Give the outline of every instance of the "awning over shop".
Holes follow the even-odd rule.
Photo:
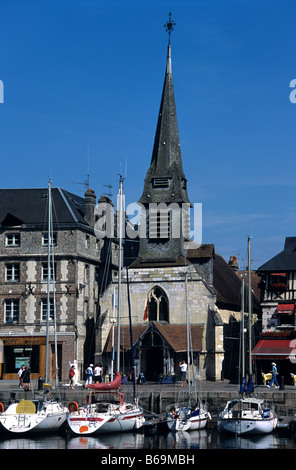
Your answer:
[[[277,313],[282,313],[291,314],[293,313],[295,308],[295,304],[279,304],[277,308]]]
[[[265,339],[259,341],[255,347],[252,352],[252,357],[255,359],[288,359],[291,355],[295,356],[296,340],[280,339]]]

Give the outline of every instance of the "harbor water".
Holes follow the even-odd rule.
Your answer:
[[[296,450],[296,428],[283,432],[275,431],[269,434],[243,437],[227,435],[217,432],[217,414],[222,405],[224,406],[227,400],[237,395],[237,386],[224,381],[218,383],[206,382],[202,383],[203,396],[211,406],[209,410],[213,419],[208,423],[207,428],[199,431],[183,432],[173,432],[165,431],[148,434],[147,432],[130,432],[92,436],[85,435],[77,436],[71,433],[67,427],[59,433],[54,434],[8,437],[0,432],[0,451],[3,455],[4,450],[44,450],[55,451],[80,450],[101,450],[101,456],[106,452],[127,452],[132,455],[132,451],[153,452],[193,451],[198,453],[199,450],[213,451],[238,450],[275,450],[274,454],[279,455],[281,450]],[[140,404],[147,412],[154,407],[154,412],[163,413],[167,404],[171,403],[185,393],[179,386],[169,385],[147,384],[139,389]],[[287,384],[284,390],[270,390],[258,384],[255,391],[266,395],[267,399],[273,403],[279,416],[295,416],[296,405],[296,387]],[[24,397],[24,391],[18,391],[15,382],[10,383],[2,381],[0,385],[0,401],[6,404],[13,397],[19,399]],[[76,390],[69,390],[64,387],[62,402],[67,403],[74,400],[81,404],[85,403],[85,391],[82,387]],[[125,386],[124,390],[125,396],[129,394],[130,386]],[[161,404],[163,409],[158,409]]]
[[[74,449],[83,450],[87,449],[98,450],[140,450],[144,451],[157,450],[163,450],[174,451],[178,450],[219,449],[240,449],[244,450],[277,449],[281,450],[286,449],[292,449],[296,450],[296,435],[291,433],[285,435],[281,435],[276,432],[267,435],[242,437],[237,436],[229,436],[219,433],[215,430],[209,430],[205,429],[200,431],[171,433],[148,435],[139,432],[135,433],[122,433],[98,436],[50,435],[26,437],[8,438],[0,435],[0,450],[7,449],[13,450],[18,449],[28,450],[35,449],[59,450]]]

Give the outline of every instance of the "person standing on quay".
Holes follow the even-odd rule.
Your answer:
[[[21,377],[22,379],[23,387],[25,391],[30,390],[30,369],[26,366],[23,372]]]
[[[179,366],[181,370],[181,387],[185,387],[186,385],[186,379],[187,365],[185,361],[186,360],[184,360],[179,363]]]
[[[272,378],[268,386],[267,384],[267,386],[269,389],[274,382],[277,389],[278,387],[279,389],[279,385],[277,381],[277,377],[276,377],[278,373],[277,370],[276,364],[273,361],[272,365],[272,369],[271,374],[272,372]]]

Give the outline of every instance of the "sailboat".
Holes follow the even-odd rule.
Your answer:
[[[187,275],[185,275],[186,303],[187,349],[188,377],[188,397],[189,395],[188,403],[182,404],[170,405],[167,410],[166,421],[168,428],[172,431],[193,431],[203,429],[206,427],[208,421],[211,417],[208,411],[207,404],[197,396],[196,385],[196,379],[194,375],[194,367],[193,356],[191,357],[193,376],[192,381],[195,388],[195,398],[192,402],[191,391],[191,383],[190,360],[190,349],[192,354],[191,339],[191,331],[189,317],[187,286]]]
[[[73,433],[80,435],[84,434],[89,435],[105,433],[111,433],[136,430],[141,428],[145,420],[143,414],[143,410],[138,404],[137,398],[134,392],[134,401],[131,403],[126,403],[124,399],[124,395],[120,390],[121,385],[120,360],[120,326],[121,304],[121,281],[122,259],[122,245],[124,221],[123,196],[122,186],[123,184],[123,179],[120,175],[120,181],[118,197],[119,217],[119,254],[118,277],[118,315],[117,320],[118,324],[117,331],[117,370],[114,380],[108,383],[89,384],[86,387],[88,391],[86,405],[82,407],[78,407],[77,403],[69,403],[69,409],[70,411],[67,417],[67,421],[70,428]],[[130,327],[131,339],[131,350],[133,350],[132,331]],[[135,387],[135,369],[133,364],[133,379]],[[133,361],[133,352],[132,353],[132,363]],[[131,323],[131,314],[129,316]]]
[[[46,374],[43,394],[32,400],[23,399],[18,402],[10,404],[7,409],[0,414],[0,428],[11,435],[58,431],[66,421],[67,409],[61,402],[52,397],[51,391],[53,387],[48,382],[48,366],[49,356],[48,352],[49,338],[50,291],[50,283],[52,280],[54,293],[54,273],[53,252],[52,247],[53,243],[52,230],[52,210],[51,187],[51,183],[49,180],[48,187],[48,264],[47,297],[47,314],[46,337]],[[56,324],[55,297],[54,299],[54,325],[55,345],[56,347]],[[56,386],[58,380],[56,359],[58,354],[55,354]]]
[[[244,282],[242,279],[241,336],[241,353],[242,361],[241,373],[242,377],[239,392],[239,398],[228,401],[223,411],[219,414],[218,421],[218,431],[237,435],[256,434],[266,434],[272,432],[277,425],[277,417],[263,399],[251,396],[254,390],[252,379],[251,341],[252,316],[251,285],[251,274],[250,237],[248,239],[248,301],[249,311],[248,318],[249,340],[249,379],[247,384],[245,373],[245,369],[244,334],[245,330],[244,325]]]

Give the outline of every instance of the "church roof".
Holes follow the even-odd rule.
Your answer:
[[[134,346],[146,333],[148,333],[152,327],[156,329],[163,338],[175,352],[183,352],[187,350],[187,328],[185,324],[167,324],[155,322],[150,322],[152,323],[132,326],[133,342]],[[203,327],[199,325],[191,325],[192,349],[195,351],[202,351],[202,343]],[[122,351],[128,351],[130,348],[130,331],[129,326],[120,326],[120,346]],[[111,330],[105,345],[105,352],[111,352],[112,340]],[[117,349],[117,326],[114,329],[114,348]]]
[[[228,264],[221,255],[215,253],[213,268],[213,285],[217,298],[217,307],[236,311],[241,311],[241,280],[236,273]],[[252,295],[253,305],[253,309],[255,313],[260,312],[260,302],[255,295]],[[247,285],[245,285],[245,299],[247,299]]]

